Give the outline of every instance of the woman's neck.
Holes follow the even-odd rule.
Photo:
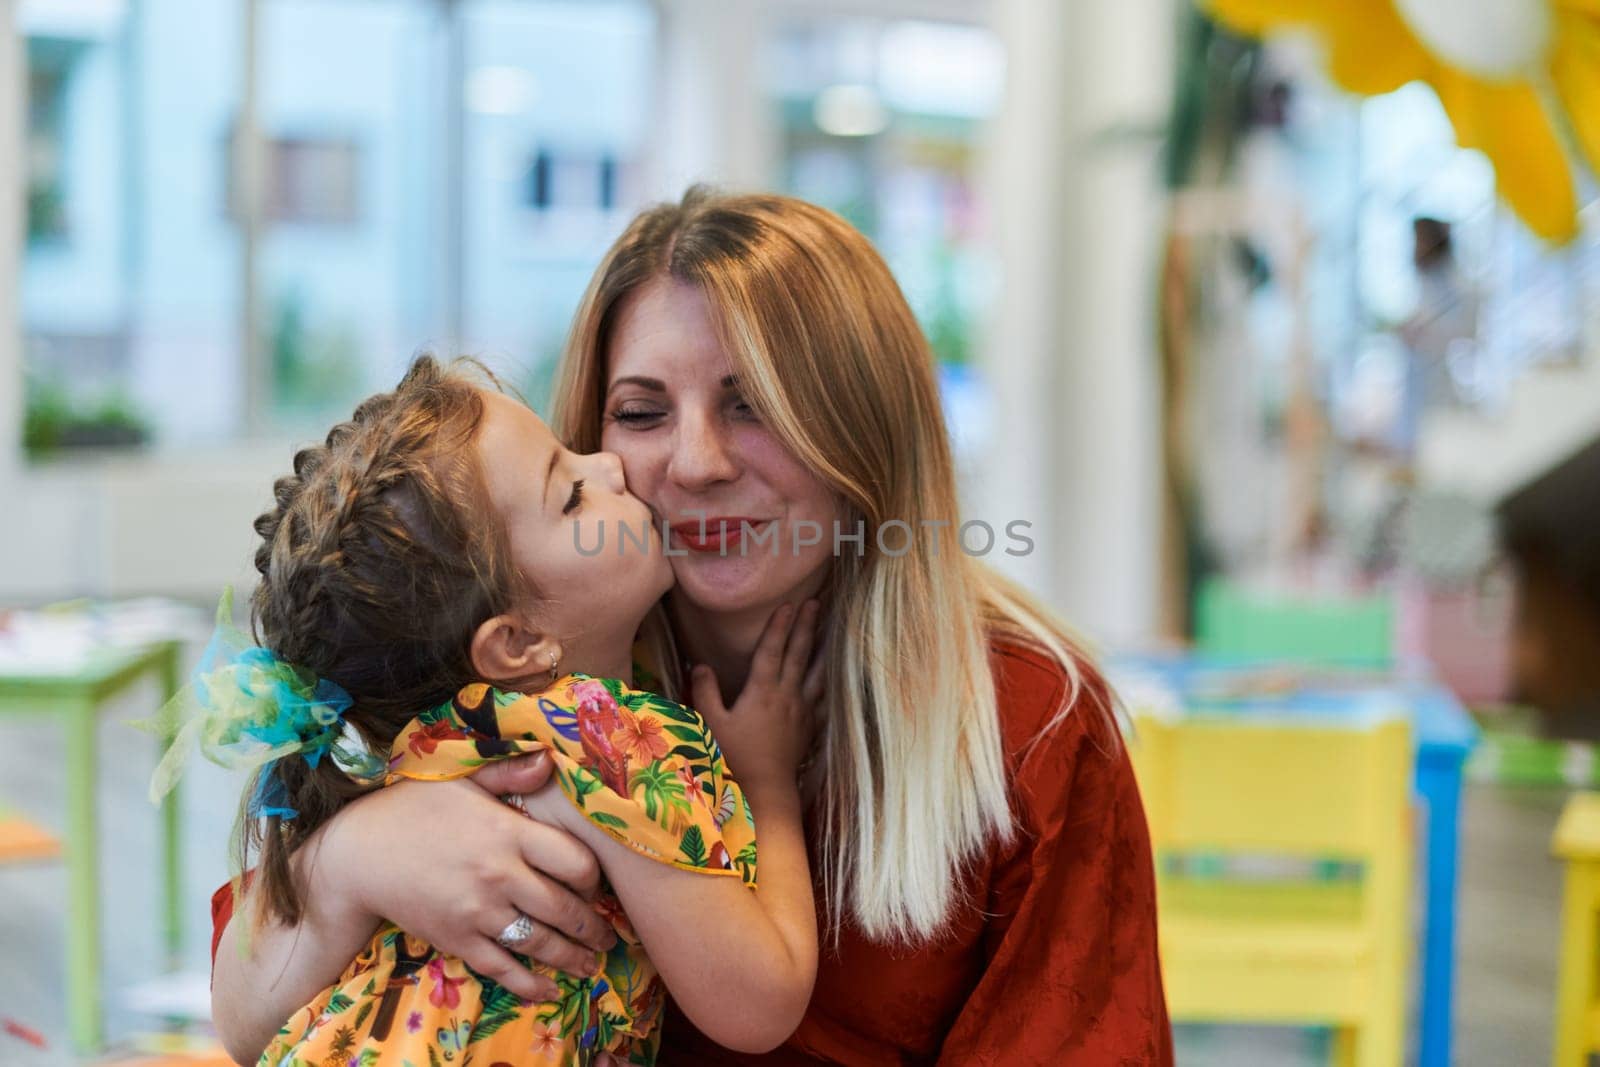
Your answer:
[[[673,631],[679,636],[678,645],[681,656],[687,664],[706,664],[715,672],[724,701],[731,704],[742,690],[747,679],[753,654],[771,612],[765,607],[738,612],[710,612],[679,597],[668,597],[668,613]]]
[[[766,626],[778,604],[765,604],[740,611],[726,612],[709,611],[670,593],[667,598],[667,614],[682,658],[688,664],[706,664],[715,672],[724,701],[731,705],[745,686],[754,652]],[[798,605],[808,598],[824,594],[826,572],[809,579],[784,599]],[[825,618],[828,606],[825,601],[823,608]]]

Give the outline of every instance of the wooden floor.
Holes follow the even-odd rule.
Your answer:
[[[1563,797],[1559,792],[1472,787],[1465,805],[1455,1061],[1465,1067],[1518,1067],[1549,1062],[1560,884],[1558,867],[1547,855],[1547,844]],[[125,1006],[126,991],[155,975],[160,954],[155,917],[158,912],[157,817],[144,795],[156,758],[152,740],[125,722],[149,711],[135,699],[103,725],[99,808],[103,846],[101,874],[106,899],[105,968],[110,1038],[117,1042],[154,1026]],[[58,863],[0,870],[0,1023],[9,1018],[45,1035],[51,1047],[39,1050],[0,1031],[0,1066],[53,1067],[80,1062],[66,1049],[63,968],[64,876]],[[208,895],[227,875],[225,847],[240,789],[237,779],[198,761],[185,785],[187,966],[202,974],[207,962]],[[59,833],[65,821],[59,771],[64,757],[59,734],[46,723],[0,721],[0,802]],[[1323,1062],[1325,1043],[1320,1034],[1230,1027],[1182,1028],[1178,1035],[1180,1064],[1196,1067],[1285,1067]]]

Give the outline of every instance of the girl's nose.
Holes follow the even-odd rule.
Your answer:
[[[597,459],[601,464],[608,484],[614,492],[621,493],[626,491],[626,485],[623,465],[619,456],[615,453],[602,451],[596,454]]]

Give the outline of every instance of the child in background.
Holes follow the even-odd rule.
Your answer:
[[[275,484],[276,507],[257,520],[259,585],[251,606],[260,642],[220,665],[214,643],[195,691],[206,713],[188,728],[214,759],[261,763],[243,811],[242,859],[258,856],[250,892],[257,921],[296,921],[303,905],[289,859],[340,807],[381,782],[466,776],[486,761],[544,749],[556,762],[555,782],[528,802],[540,819],[569,829],[597,854],[607,885],[595,909],[619,938],[588,975],[546,969],[548,998],[530,1005],[467,966],[385,923],[336,984],[294,1015],[259,1059],[262,1066],[586,1063],[605,1051],[624,1063],[654,1062],[665,989],[701,1031],[734,1051],[761,1052],[781,1044],[802,1018],[816,971],[817,936],[796,779],[810,727],[799,689],[809,661],[818,605],[781,606],[769,620],[740,700],[725,710],[708,671],[695,675],[696,711],[632,687],[631,646],[643,617],[673,583],[648,507],[628,493],[615,455],[570,453],[524,405],[424,356],[392,393],[372,396]],[[508,915],[505,930],[484,935],[512,948],[532,931],[526,916]],[[752,810],[762,819],[759,887]],[[176,774],[170,756],[156,787]],[[607,551],[581,553],[603,535]]]

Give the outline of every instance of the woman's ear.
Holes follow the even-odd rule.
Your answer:
[[[475,631],[470,644],[470,655],[474,670],[483,679],[491,683],[524,683],[549,677],[553,667],[559,663],[561,649],[553,637],[533,631],[519,616],[507,613],[495,616],[481,623]]]

